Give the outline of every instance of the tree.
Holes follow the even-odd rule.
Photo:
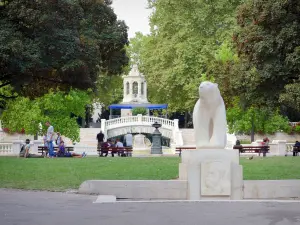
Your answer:
[[[240,29],[233,37],[237,47],[239,55],[243,62],[245,71],[256,71],[250,76],[240,76],[240,81],[249,84],[240,91],[246,93],[248,100],[252,100],[259,101],[263,104],[278,106],[280,95],[284,90],[285,86],[294,83],[299,83],[300,73],[300,2],[296,0],[267,0],[263,1],[255,0],[250,0],[238,8],[238,22]],[[249,85],[253,88],[248,89]]]
[[[294,109],[295,111],[300,112],[300,83],[291,83],[293,84],[288,84],[284,87],[284,91],[285,92],[281,93],[279,101],[283,103],[287,106]]]
[[[114,104],[118,103],[122,100],[123,94],[123,80],[121,76],[114,76],[100,75],[96,85],[97,89],[97,91],[94,95],[94,100],[97,102],[101,102],[102,106],[105,107],[109,106],[109,104]]]
[[[254,133],[267,134],[272,134],[278,131],[290,132],[290,128],[288,118],[281,115],[278,110],[274,110],[266,108],[260,108],[252,106],[243,110],[240,104],[240,100],[236,97],[232,107],[227,109],[227,120],[230,133],[237,133],[252,134],[252,130]],[[251,141],[254,141],[253,137]]]
[[[50,121],[55,128],[55,130],[75,141],[79,141],[79,127],[77,123],[78,116],[83,117],[85,116],[85,106],[91,102],[89,95],[85,91],[71,90],[67,93],[59,91],[51,92],[34,100],[24,97],[19,97],[14,100],[9,100],[6,108],[1,117],[3,127],[8,128],[11,133],[23,131],[24,130],[26,134],[36,135],[38,133],[41,135],[46,132],[46,128],[44,125],[42,132],[40,129],[40,123],[44,124],[46,121]]]
[[[112,75],[120,74],[128,61],[124,47],[128,43],[127,36],[127,28],[124,22],[118,20],[113,10],[110,6],[111,1],[105,0],[78,0],[74,1],[64,0],[59,1],[47,0],[42,1],[22,0],[0,0],[0,88],[10,84],[14,91],[22,95],[32,98],[39,97],[48,92],[50,88],[58,88],[68,91],[71,87],[81,89],[94,88],[99,74]],[[10,97],[2,95],[2,98]]]
[[[133,108],[132,111],[132,115],[136,116],[136,115],[140,114],[145,115],[147,114],[147,109],[142,107],[135,107],[137,108]]]
[[[211,79],[211,75],[207,73],[207,67],[209,63],[214,57],[215,51],[222,42],[231,37],[232,30],[235,26],[235,8],[242,1],[238,0],[228,1],[223,0],[213,1],[191,0],[181,1],[153,0],[148,3],[154,10],[150,19],[151,31],[151,35],[143,37],[139,35],[130,43],[135,43],[139,46],[138,50],[140,69],[147,77],[149,92],[149,98],[152,102],[163,103],[168,102],[170,111],[191,111],[198,97],[198,86],[203,79],[202,75],[206,74],[206,78]]]

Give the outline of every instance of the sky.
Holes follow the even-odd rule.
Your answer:
[[[147,9],[146,10],[147,4],[147,0],[113,0],[113,2],[112,6],[119,20],[124,20],[128,27],[129,27],[128,34],[129,38],[130,38],[134,37],[136,32],[140,31],[144,34],[149,34],[150,30],[148,19],[149,15],[150,17],[151,10]]]

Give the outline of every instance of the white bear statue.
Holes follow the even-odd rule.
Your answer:
[[[226,133],[227,129],[226,113],[225,106],[224,102],[222,98],[217,84],[205,81],[200,84],[199,89],[199,93],[200,97],[194,107],[193,116],[193,120],[195,136],[196,146],[197,149],[224,149],[226,145],[227,141]]]

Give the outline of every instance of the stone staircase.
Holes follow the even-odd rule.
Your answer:
[[[97,147],[97,141],[96,137],[100,130],[99,128],[81,128],[80,131],[80,144],[92,147]]]
[[[180,129],[181,133],[182,133],[183,145],[184,146],[195,146],[194,130],[195,129]]]

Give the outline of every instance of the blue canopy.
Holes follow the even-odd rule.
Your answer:
[[[111,109],[130,109],[139,107],[143,108],[152,109],[164,109],[168,108],[168,104],[113,104],[108,107]]]

